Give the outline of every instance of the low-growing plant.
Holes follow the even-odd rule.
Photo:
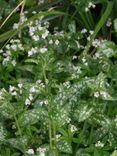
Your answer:
[[[25,0],[19,2],[18,10],[16,10],[16,16],[14,13],[5,15],[6,9],[1,13],[2,20],[1,27],[0,43],[1,48],[0,53],[0,110],[0,156],[18,156],[22,155],[47,156],[117,156],[117,108],[116,104],[117,100],[117,76],[116,72],[117,68],[117,48],[116,41],[117,25],[116,14],[113,10],[117,7],[116,1],[100,0],[91,1],[89,0],[74,0],[64,1],[60,0],[56,1],[39,1]],[[12,9],[16,2],[10,4],[12,0],[8,3]],[[7,25],[13,20],[11,24],[7,29]]]

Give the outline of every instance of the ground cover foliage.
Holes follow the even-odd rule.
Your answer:
[[[117,11],[117,1],[115,0],[64,0],[25,0],[21,1],[9,0],[1,0],[0,3],[0,75],[0,156],[26,156],[30,155],[35,156],[117,156]]]

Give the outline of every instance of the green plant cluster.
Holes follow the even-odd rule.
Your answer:
[[[0,156],[61,156],[117,156],[117,15],[115,11],[117,8],[117,4],[116,0],[109,1],[107,0],[97,0],[93,1],[89,0],[49,0],[42,0],[38,1],[28,0],[18,1],[10,0],[3,3],[5,8],[1,10],[0,15],[1,23],[0,48]],[[18,8],[14,11],[12,10],[20,4]]]

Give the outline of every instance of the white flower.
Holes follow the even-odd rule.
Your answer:
[[[14,29],[18,29],[19,25],[19,23],[14,23],[13,28]]]
[[[89,10],[89,8],[87,6],[85,9],[85,12],[88,12]]]
[[[39,0],[38,3],[39,4],[43,4],[44,2],[44,0]]]
[[[55,43],[57,46],[59,44],[59,40],[56,40]]]
[[[9,87],[9,91],[12,92],[17,89],[15,87],[10,85]]]
[[[100,43],[101,42],[97,39],[96,39],[92,42],[92,46],[97,47],[95,48],[99,47]]]
[[[108,93],[104,91],[100,91],[100,95],[105,98],[106,98],[110,95]]]
[[[36,14],[37,12],[36,11],[32,11],[32,14]]]
[[[19,83],[18,86],[21,90],[22,86],[23,88],[23,84]]]
[[[12,60],[11,63],[13,66],[16,66],[16,61],[14,60]]]
[[[99,96],[99,92],[95,92],[94,95],[97,99]]]
[[[32,102],[33,98],[33,95],[31,94],[29,94],[29,98]]]
[[[47,50],[47,48],[43,47],[44,48],[40,48],[40,53],[45,53]]]
[[[44,39],[48,36],[49,32],[47,29],[42,35],[43,40]]]
[[[89,42],[91,38],[90,37],[89,35],[87,38],[87,39]]]
[[[109,18],[106,24],[107,27],[110,27],[112,24],[111,18]]]
[[[45,156],[45,154],[46,148],[37,148],[37,150],[40,154],[40,156]]]
[[[45,100],[44,103],[46,105],[48,105],[48,100]]]
[[[86,59],[84,58],[82,58],[82,62],[85,63],[86,63]]]
[[[92,36],[94,32],[95,31],[91,30],[89,32]]]
[[[30,105],[31,103],[32,102],[28,99],[25,100],[25,105]]]
[[[14,91],[10,93],[12,94],[10,95],[16,96],[18,94],[16,93],[18,92]]]
[[[82,34],[87,33],[87,29],[85,28],[81,30],[81,32]]]
[[[49,44],[53,44],[53,41],[51,40],[50,39]]]
[[[1,48],[0,53],[3,53],[3,50]]]
[[[32,155],[34,154],[34,150],[32,149],[28,149],[27,154]]]
[[[4,65],[8,64],[9,60],[10,62],[10,57],[9,56],[5,58],[4,59],[2,63]]]
[[[38,30],[41,30],[39,31],[43,30],[43,27],[41,25],[38,25]]]
[[[37,48],[32,48],[29,52],[28,50],[28,55],[29,57],[37,53]]]
[[[19,44],[17,45],[20,50],[24,50],[23,46],[21,45],[23,44]]]
[[[35,87],[34,86],[30,88],[30,93],[35,93],[36,91]]]
[[[32,38],[34,41],[38,41],[39,40],[39,36],[37,35],[33,35]]]
[[[76,126],[72,125],[70,125],[70,129],[72,133],[76,131],[77,131],[77,130]]]
[[[104,147],[104,144],[102,142],[98,141],[95,145],[97,147]]]
[[[11,48],[15,51],[17,50],[17,48],[16,44],[12,45],[11,44]]]
[[[61,136],[61,134],[57,134],[56,136],[56,140],[59,141]]]

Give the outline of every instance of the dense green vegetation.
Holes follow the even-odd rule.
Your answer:
[[[35,156],[117,156],[117,11],[117,0],[111,0],[38,0],[0,0],[0,156],[26,156],[30,155]]]

